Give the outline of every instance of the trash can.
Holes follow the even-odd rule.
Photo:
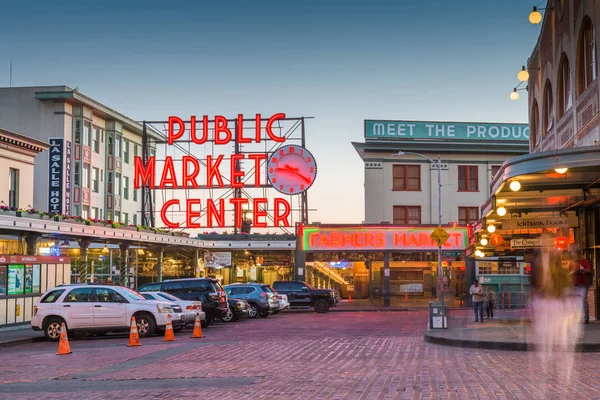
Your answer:
[[[429,329],[447,329],[447,309],[445,301],[429,301]]]

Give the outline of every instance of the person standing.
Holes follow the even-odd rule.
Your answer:
[[[475,318],[475,322],[483,322],[483,298],[484,296],[483,287],[479,284],[478,280],[474,280],[474,282],[470,289],[470,293],[472,296],[473,309]]]
[[[584,320],[585,324],[589,324],[589,316],[588,291],[591,283],[592,273],[592,268],[591,264],[584,256],[579,253],[577,253],[570,264],[571,273],[573,286],[578,289],[578,294],[582,296],[583,304]]]
[[[496,295],[493,290],[492,287],[488,287],[487,293],[486,291],[485,294],[485,305],[487,317],[488,319],[492,319],[494,318],[493,313],[493,309],[495,308],[496,300]]]

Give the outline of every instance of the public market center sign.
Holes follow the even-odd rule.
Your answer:
[[[505,141],[529,141],[529,126],[525,124],[489,123],[465,122],[434,122],[412,121],[380,120],[365,120],[365,138],[372,139],[447,139],[470,140]]]

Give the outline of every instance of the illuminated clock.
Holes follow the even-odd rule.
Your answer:
[[[267,171],[268,178],[273,187],[281,193],[294,195],[306,191],[313,183],[316,176],[317,169],[316,162],[313,155],[306,149],[302,147],[294,145],[286,145],[276,150],[271,156],[268,161]]]

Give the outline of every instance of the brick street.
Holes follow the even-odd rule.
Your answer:
[[[56,343],[39,342],[2,349],[0,368],[0,399],[121,399],[126,398],[269,399],[539,399],[600,398],[600,387],[594,383],[600,379],[600,353],[559,353],[543,364],[538,353],[465,349],[426,344],[422,339],[428,317],[425,311],[407,312],[357,312],[320,314],[285,312],[265,319],[245,320],[230,324],[218,323],[204,330],[205,339],[190,339],[189,329],[177,334],[177,342],[164,343],[160,337],[142,339],[143,347],[127,348],[127,337],[70,340],[72,355],[56,356]]]

